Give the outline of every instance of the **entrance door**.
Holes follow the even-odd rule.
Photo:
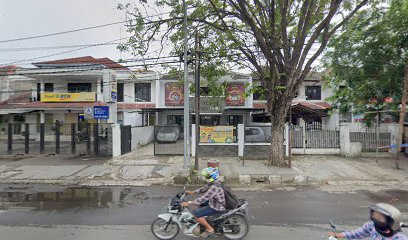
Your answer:
[[[200,116],[200,125],[205,126],[215,126],[220,125],[220,116],[208,115],[203,115],[205,116]]]
[[[228,121],[227,121],[230,126],[237,126],[239,124],[243,124],[243,116],[241,115],[229,115],[228,117]]]
[[[122,124],[121,129],[121,153],[122,155],[131,151],[131,130],[132,130],[130,125],[123,126]]]

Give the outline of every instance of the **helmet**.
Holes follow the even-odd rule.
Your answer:
[[[386,237],[389,237],[400,231],[400,226],[402,219],[402,213],[395,207],[389,204],[383,203],[379,203],[370,207],[371,213],[371,220],[374,221],[375,227],[378,232],[382,235]],[[381,227],[377,220],[372,218],[374,217],[372,216],[373,212],[376,212],[381,214],[385,217],[386,221],[384,225],[384,222]]]
[[[218,180],[219,176],[219,173],[217,169],[210,167],[206,168],[205,168],[201,171],[201,175],[204,180],[210,182],[208,183],[212,183],[217,180]]]

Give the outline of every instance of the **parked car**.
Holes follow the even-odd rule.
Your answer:
[[[180,127],[177,125],[166,125],[168,126],[164,126],[160,127],[156,135],[156,140],[160,142],[175,142],[180,139]]]
[[[272,137],[271,134],[271,128],[267,126],[268,127],[254,126],[250,126],[245,128],[245,140],[246,142],[261,143],[267,143],[271,142]]]

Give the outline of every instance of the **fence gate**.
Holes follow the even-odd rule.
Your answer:
[[[292,148],[311,149],[335,149],[340,148],[340,131],[336,129],[328,129],[324,126],[315,122],[314,124],[308,124],[301,126],[291,126],[292,142]]]
[[[127,153],[131,152],[131,126],[129,125],[123,126],[122,124],[121,129],[121,153],[122,155]]]
[[[164,126],[154,126],[154,155],[183,155],[184,151],[184,140],[183,134],[184,136],[183,130],[180,126],[176,125],[168,125]]]

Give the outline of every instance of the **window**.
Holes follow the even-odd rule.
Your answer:
[[[209,87],[201,87],[200,90],[200,96],[209,96],[210,95],[210,91]]]
[[[167,124],[176,124],[180,126],[182,126],[184,123],[184,116],[180,115],[168,115],[167,118]]]
[[[255,87],[254,90],[253,96],[253,100],[265,100],[265,97],[263,92],[262,87]]]
[[[54,87],[53,83],[45,83],[44,86],[44,91],[47,92],[53,92],[54,91]]]
[[[321,86],[306,86],[306,89],[305,94],[307,97],[306,101],[307,100],[321,100]]]
[[[90,83],[68,83],[68,92],[71,93],[89,92],[93,91],[92,90],[92,84]]]
[[[120,102],[124,102],[124,83],[118,83],[117,86],[117,101]]]
[[[151,100],[151,84],[149,83],[135,83],[135,102],[150,102]]]

